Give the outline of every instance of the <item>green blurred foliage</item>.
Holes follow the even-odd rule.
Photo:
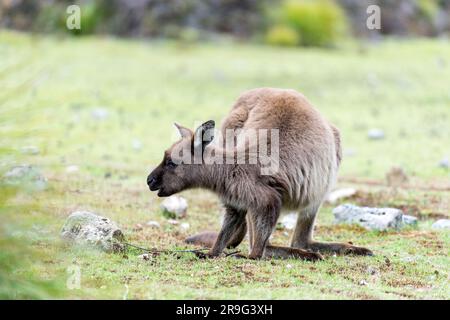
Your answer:
[[[327,0],[320,0],[316,1],[306,0],[286,0],[281,5],[277,14],[273,18],[278,25],[282,25],[293,30],[297,33],[300,40],[300,44],[306,46],[333,46],[346,34],[347,26],[347,22],[345,14],[335,2]],[[270,29],[266,39],[269,39],[269,34],[274,32]]]
[[[55,281],[45,280],[30,274],[21,274],[16,271],[30,268],[33,260],[37,258],[38,254],[31,247],[29,243],[15,236],[20,230],[11,217],[16,211],[27,212],[31,209],[23,205],[11,205],[10,202],[21,190],[17,187],[12,187],[0,182],[0,215],[1,219],[0,230],[0,299],[46,299],[58,297],[61,292],[61,287],[59,283]]]
[[[296,30],[289,26],[283,25],[275,25],[269,29],[266,35],[265,39],[267,43],[271,45],[284,46],[297,46],[300,42],[300,34]]]
[[[33,273],[33,269],[42,259],[40,250],[36,248],[34,241],[28,236],[33,226],[26,223],[39,208],[33,201],[33,189],[25,179],[16,184],[10,183],[4,176],[8,162],[14,161],[20,163],[21,157],[15,149],[15,143],[10,142],[15,139],[18,144],[29,136],[33,136],[33,129],[32,112],[26,107],[12,106],[6,102],[8,96],[0,91],[0,227],[0,299],[46,299],[57,298],[61,296],[63,284],[60,280],[47,279],[41,275]],[[16,126],[24,117],[29,120],[29,124],[22,126]],[[29,199],[25,202],[16,201],[22,198]],[[1,73],[0,80],[5,80]]]

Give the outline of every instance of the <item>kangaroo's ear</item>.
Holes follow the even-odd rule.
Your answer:
[[[191,137],[192,137],[193,133],[191,130],[176,123],[174,123],[175,126],[178,130],[182,138]]]
[[[214,139],[214,135],[215,123],[213,120],[209,120],[197,128],[194,134],[194,139],[193,144],[194,150],[201,148],[202,153],[207,145]]]

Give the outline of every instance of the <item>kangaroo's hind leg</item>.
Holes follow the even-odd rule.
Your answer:
[[[366,248],[354,246],[346,243],[332,243],[318,242],[313,240],[313,231],[315,219],[321,205],[311,205],[299,211],[298,219],[291,243],[291,247],[315,251],[325,253],[325,252],[343,255],[349,254],[360,255],[373,255],[372,251]]]

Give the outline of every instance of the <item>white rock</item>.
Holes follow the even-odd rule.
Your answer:
[[[160,228],[160,224],[156,221],[149,221],[146,223],[146,227],[147,226],[154,228]]]
[[[336,203],[338,200],[350,197],[356,194],[356,189],[352,188],[341,188],[343,189],[338,189],[333,191],[328,194],[326,201],[332,204]]]
[[[440,219],[433,223],[431,227],[434,229],[449,229],[450,227],[450,219]]]
[[[22,186],[29,189],[34,190],[45,190],[47,187],[47,180],[40,172],[37,168],[31,165],[18,165],[13,167],[3,175],[3,180],[7,185],[16,186]]]
[[[138,258],[139,258],[146,261],[149,260],[150,260],[150,255],[146,253],[146,254],[139,255]]]
[[[385,230],[391,228],[399,229],[403,224],[403,213],[401,210],[393,208],[378,208],[360,207],[350,204],[344,204],[335,208],[333,211],[336,223],[348,223],[361,225],[363,227],[370,230]]]
[[[282,227],[288,230],[292,230],[294,229],[296,225],[298,213],[289,213],[285,215],[280,219],[280,225],[281,223]]]
[[[349,148],[351,149],[344,149],[343,152],[344,157],[352,157],[356,155],[356,150],[354,149]]]
[[[141,141],[137,139],[133,139],[131,143],[132,147],[135,151],[140,151],[142,148],[142,143]]]
[[[403,223],[407,225],[416,225],[418,223],[418,219],[416,217],[408,215],[403,215],[402,218]]]
[[[359,283],[359,285],[364,286],[368,285],[368,282],[364,280],[361,280]]]
[[[20,149],[23,154],[36,155],[38,155],[40,152],[39,148],[35,146],[25,146]]]
[[[165,199],[161,204],[161,208],[166,216],[170,218],[182,218],[186,216],[186,214],[188,206],[187,201],[183,198],[179,196],[175,195],[174,195]]]
[[[368,132],[368,138],[372,140],[377,140],[384,139],[385,135],[384,136],[384,131],[380,129],[374,128],[375,129],[370,129]]]
[[[445,158],[441,160],[438,165],[439,165],[439,167],[448,169],[449,167],[450,169],[450,162],[448,158]]]
[[[91,116],[96,120],[105,120],[107,117],[108,119],[109,114],[108,110],[104,108],[98,107],[100,108],[96,108],[91,111]]]
[[[66,167],[66,173],[74,173],[79,171],[79,167],[75,165],[70,165]]]
[[[188,223],[181,223],[180,228],[185,231],[186,231],[190,228],[190,224]]]
[[[177,220],[173,219],[169,219],[166,221],[170,224],[174,225],[178,225],[179,223]]]
[[[65,240],[76,245],[85,245],[97,248],[107,252],[115,252],[123,250],[123,243],[124,237],[122,232],[114,222],[109,219],[88,211],[75,211],[67,219],[61,231],[61,237]]]

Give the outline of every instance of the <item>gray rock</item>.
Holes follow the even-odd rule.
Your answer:
[[[344,204],[335,208],[333,211],[336,223],[344,223],[357,224],[369,230],[384,230],[392,228],[398,229],[403,226],[403,213],[401,210],[393,208],[380,208],[360,207],[350,204]]]
[[[140,151],[142,148],[142,143],[141,141],[137,139],[133,139],[131,143],[132,147],[135,151]]]
[[[161,203],[161,207],[164,216],[174,219],[175,218],[182,218],[186,216],[188,205],[186,199],[176,195],[167,198]]]
[[[433,223],[431,227],[434,229],[449,229],[450,227],[450,219],[440,219]]]
[[[8,185],[20,187],[28,188],[32,190],[45,190],[48,185],[47,179],[43,176],[37,168],[31,165],[18,165],[13,167],[3,175],[4,182]]]
[[[417,225],[418,221],[418,219],[416,217],[408,215],[404,215],[403,214],[402,219],[403,224],[408,225]]]
[[[344,157],[351,157],[355,156],[357,152],[355,151],[357,150],[353,149],[349,148],[350,149],[344,149],[343,152]]]
[[[107,252],[118,252],[124,249],[123,240],[124,242],[124,236],[122,232],[114,222],[109,219],[87,211],[75,211],[67,219],[61,231],[61,237],[65,240],[75,245],[84,245],[97,248]]]
[[[438,165],[439,165],[439,167],[447,169],[450,168],[450,162],[448,158],[445,158],[441,160]]]
[[[384,139],[385,136],[384,131],[383,131],[380,129],[373,128],[375,129],[370,129],[368,132],[368,138],[372,140],[379,140]]]
[[[99,121],[107,119],[109,117],[109,113],[107,109],[99,107],[97,108],[96,108],[91,111],[91,115],[93,118],[94,119]]]
[[[35,146],[23,146],[25,147],[21,147],[20,150],[23,154],[34,155],[38,155],[40,152],[39,148]]]

